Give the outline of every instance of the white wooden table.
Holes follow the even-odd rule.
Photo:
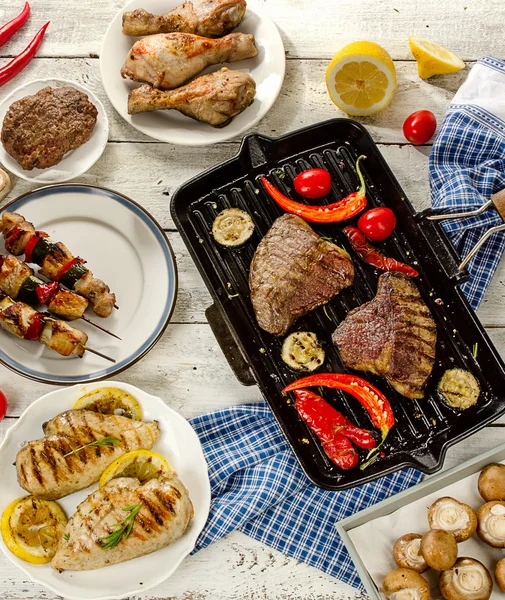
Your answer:
[[[239,148],[239,139],[202,149],[183,148],[156,142],[131,129],[115,112],[105,96],[100,79],[98,54],[106,27],[125,0],[31,0],[32,12],[29,23],[0,51],[1,64],[21,50],[45,21],[52,22],[37,58],[16,78],[0,90],[0,98],[24,82],[43,77],[67,78],[89,86],[103,101],[110,120],[110,140],[102,159],[80,181],[115,189],[144,205],[164,227],[177,255],[180,278],[179,294],[173,319],[159,344],[139,363],[117,377],[163,397],[168,404],[188,418],[234,403],[261,400],[258,389],[242,387],[234,378],[206,322],[204,312],[211,299],[171,220],[169,209],[170,196],[177,186],[206,168],[233,156]],[[387,49],[395,61],[398,77],[398,90],[390,108],[375,117],[360,119],[370,132],[417,210],[429,206],[427,163],[430,145],[414,148],[406,143],[401,130],[403,119],[416,109],[431,109],[441,122],[447,104],[469,70],[425,82],[419,79],[407,42],[408,35],[426,35],[456,51],[470,65],[485,53],[505,58],[505,41],[502,30],[505,14],[504,0],[325,0],[251,0],[277,23],[283,38],[287,56],[287,71],[284,86],[276,105],[255,129],[273,137],[306,125],[341,115],[326,94],[324,76],[326,65],[336,50],[347,43],[359,39],[375,40]],[[315,600],[357,598],[359,594],[318,571],[271,550],[241,534],[234,534],[187,560],[172,578],[142,597],[176,600]],[[29,381],[0,366],[0,387],[9,401],[8,415],[0,424],[1,437],[33,400],[53,388]],[[499,350],[505,353],[505,262],[500,268],[478,314]],[[54,599],[55,595],[32,583],[2,556],[0,560],[0,600],[31,599]],[[455,465],[505,440],[505,418],[450,450],[444,467]],[[6,21],[22,6],[23,0],[0,0],[0,24]],[[34,187],[18,179],[7,201]]]

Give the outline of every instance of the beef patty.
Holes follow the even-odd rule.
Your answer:
[[[252,260],[249,279],[252,302],[259,325],[265,330],[274,335],[284,335],[299,317],[324,304],[334,296],[353,283],[354,271],[352,261],[346,252],[334,244],[324,240],[300,217],[286,213],[276,220],[257,248]]]
[[[374,299],[351,311],[346,318],[337,328],[332,338],[346,367],[371,372],[385,377],[399,393],[411,399],[424,397],[424,390],[434,365],[437,335],[435,323],[414,282],[408,276],[395,272],[390,272],[380,275],[377,294]]]
[[[4,119],[1,134],[2,143],[6,151],[26,170],[37,168],[44,169],[58,164],[67,153],[79,147],[90,139],[97,120],[97,109],[88,99],[86,94],[69,86],[57,88],[48,86],[34,95],[25,97],[15,102],[10,106]]]

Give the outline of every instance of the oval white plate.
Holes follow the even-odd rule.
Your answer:
[[[28,181],[39,183],[61,183],[77,177],[89,170],[101,156],[107,143],[109,127],[105,110],[100,100],[90,91],[79,83],[67,80],[53,79],[39,79],[20,86],[5,98],[0,105],[0,128],[8,109],[13,102],[34,94],[47,86],[56,87],[71,86],[85,93],[97,109],[98,113],[97,121],[90,140],[64,157],[62,161],[53,167],[42,169],[24,170],[14,158],[10,156],[0,143],[0,162],[11,172],[17,176]]]
[[[20,213],[39,230],[46,231],[54,240],[63,242],[75,256],[81,256],[95,275],[107,283],[115,294],[119,310],[114,310],[107,319],[99,318],[88,307],[85,316],[119,336],[121,341],[104,333],[81,320],[72,321],[74,326],[89,335],[88,346],[117,360],[115,365],[86,351],[82,359],[75,357],[66,358],[38,343],[19,339],[0,329],[0,362],[22,375],[45,383],[70,384],[93,381],[107,377],[126,368],[146,354],[158,340],[166,327],[174,307],[177,289],[177,275],[174,255],[163,230],[145,210],[131,200],[113,191],[82,184],[61,184],[38,189],[16,199],[2,209]],[[6,253],[2,237],[0,241],[0,253]]]
[[[184,116],[174,110],[128,115],[127,108],[127,100],[129,92],[140,84],[121,78],[120,71],[131,47],[138,38],[122,35],[122,13],[141,7],[154,14],[163,14],[180,5],[183,0],[130,0],[115,17],[108,28],[101,48],[100,63],[102,82],[110,101],[119,114],[131,125],[152,138],[171,143],[190,146],[204,146],[228,140],[243,133],[254,126],[272,107],[281,89],[285,72],[285,53],[281,37],[274,23],[266,16],[248,7],[243,22],[233,31],[254,34],[259,54],[254,58],[225,65],[231,69],[241,70],[250,74],[256,82],[257,90],[254,103],[239,115],[226,127],[219,129]],[[220,69],[223,65],[215,65],[204,70],[202,74]]]
[[[197,538],[206,523],[210,506],[210,485],[206,463],[198,437],[188,422],[180,415],[166,405],[161,398],[153,396],[131,385],[114,381],[81,385],[55,391],[43,396],[31,404],[8,431],[0,448],[0,479],[2,486],[0,513],[11,501],[27,493],[17,483],[16,470],[13,465],[20,447],[28,441],[43,438],[42,423],[70,408],[79,397],[100,387],[107,386],[120,388],[132,394],[141,403],[144,421],[158,420],[160,427],[160,436],[152,449],[164,456],[187,488],[194,506],[195,515],[186,533],[173,544],[157,552],[126,562],[96,570],[79,572],[65,571],[60,574],[48,565],[35,565],[22,561],[9,551],[0,536],[0,547],[9,560],[24,571],[32,581],[44,585],[57,594],[74,600],[103,600],[116,599],[148,590],[167,579],[193,549]],[[81,490],[58,501],[69,518],[78,506],[98,485],[94,484],[85,490]]]

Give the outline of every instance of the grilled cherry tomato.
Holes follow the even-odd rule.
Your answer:
[[[0,391],[0,421],[3,419],[6,413],[7,409],[7,401],[5,396],[1,390]]]
[[[395,228],[396,224],[396,218],[392,210],[386,207],[377,207],[366,212],[358,219],[358,227],[363,234],[370,240],[376,242],[381,242],[391,235]]]
[[[430,111],[426,110],[422,110],[413,113],[406,119],[403,125],[403,132],[406,139],[410,142],[415,145],[425,144],[431,139],[435,132],[437,123],[435,115]]]
[[[294,178],[294,187],[297,193],[306,198],[311,199],[317,199],[325,196],[331,191],[331,177],[328,171],[320,168],[314,168],[302,172]]]

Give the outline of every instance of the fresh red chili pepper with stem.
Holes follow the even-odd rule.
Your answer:
[[[26,2],[23,9],[21,13],[8,22],[0,28],[0,47],[4,44],[22,27],[28,18],[30,11],[30,6],[28,2]]]
[[[383,254],[367,241],[365,237],[359,229],[351,226],[347,226],[342,230],[349,240],[353,249],[363,261],[384,271],[395,271],[403,273],[411,277],[416,277],[420,274],[414,268],[406,264]]]
[[[22,71],[33,58],[41,44],[46,30],[50,22],[47,22],[36,34],[33,39],[23,51],[8,63],[4,66],[0,68],[0,86],[2,86]]]
[[[299,216],[308,222],[321,223],[328,223],[344,221],[358,214],[365,208],[367,203],[366,196],[366,185],[363,176],[359,167],[359,162],[366,156],[360,156],[357,160],[356,165],[356,169],[360,182],[360,187],[358,191],[350,194],[341,200],[332,204],[320,206],[307,205],[294,201],[287,197],[264,177],[259,179],[270,196],[284,211]]]

